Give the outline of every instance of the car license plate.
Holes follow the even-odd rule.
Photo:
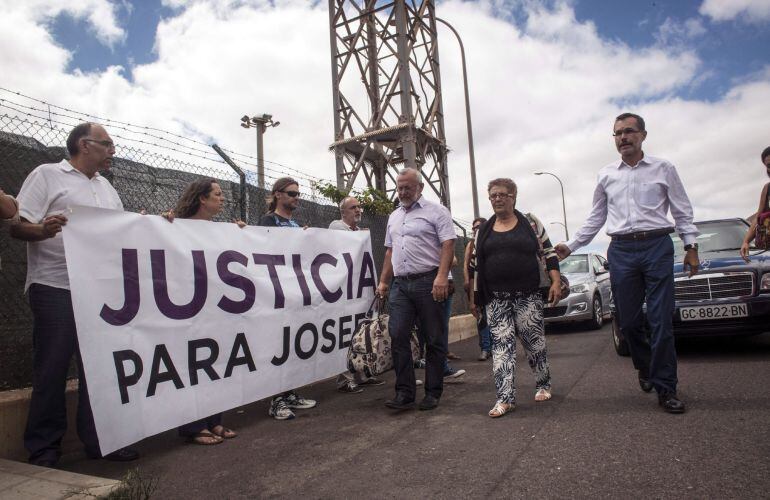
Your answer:
[[[707,320],[727,318],[744,317],[748,317],[748,308],[746,304],[728,304],[724,305],[701,306],[689,307],[684,307],[680,308],[680,316],[682,321],[690,321]]]

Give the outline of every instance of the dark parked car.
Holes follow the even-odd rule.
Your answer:
[[[701,264],[698,274],[690,278],[683,271],[683,245],[678,236],[672,235],[675,249],[675,292],[676,304],[673,320],[674,336],[744,335],[757,334],[770,331],[770,258],[765,251],[754,251],[748,264],[739,256],[739,249],[749,225],[744,219],[736,218],[695,222],[701,234],[697,239]],[[613,340],[617,353],[626,357],[629,353],[627,345],[617,325],[617,320],[613,319],[612,330]]]
[[[611,304],[612,298],[609,275],[604,257],[595,253],[572,254],[560,263],[560,269],[570,282],[570,293],[568,297],[560,301],[556,306],[544,308],[545,323],[585,322],[589,328],[596,329],[601,328],[605,317],[611,317]]]

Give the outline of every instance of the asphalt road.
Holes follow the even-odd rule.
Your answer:
[[[447,384],[439,408],[430,412],[410,411],[395,413],[382,405],[392,395],[394,373],[386,374],[387,384],[353,395],[335,392],[333,379],[307,387],[299,392],[320,402],[314,410],[298,410],[296,420],[279,422],[268,417],[266,400],[226,413],[225,423],[239,431],[239,437],[216,446],[187,445],[173,430],[139,443],[142,459],[129,465],[87,459],[78,451],[65,456],[60,466],[68,470],[118,479],[135,466],[144,476],[159,480],[153,498],[250,498],[273,497],[350,498],[476,498],[497,496],[515,498],[768,498],[770,487],[770,334],[738,339],[706,339],[679,343],[679,393],[689,407],[684,415],[668,415],[658,407],[655,395],[640,392],[630,359],[618,357],[611,345],[609,325],[598,331],[588,332],[562,327],[547,337],[555,398],[546,403],[534,403],[534,380],[520,350],[517,371],[517,410],[495,421],[486,415],[496,399],[491,374],[491,362],[474,361],[478,353],[475,338],[451,346],[463,359],[452,364],[468,371],[462,382]]]

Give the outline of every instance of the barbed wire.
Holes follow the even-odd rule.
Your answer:
[[[99,116],[55,104],[0,86],[0,95],[4,93],[31,101],[37,105],[21,102],[7,97],[0,97],[0,109],[5,108],[19,115],[28,117],[32,120],[23,120],[31,126],[41,126],[34,119],[46,123],[51,129],[56,125],[62,128],[61,133],[83,121],[94,121],[109,127],[111,135],[117,139],[117,149],[133,149],[135,144],[147,147],[151,151],[138,151],[142,155],[155,155],[162,161],[180,162],[181,165],[191,168],[196,166],[179,158],[188,158],[190,162],[202,160],[216,164],[217,168],[229,175],[231,171],[222,158],[203,141],[162,129]],[[270,184],[279,178],[289,175],[310,190],[311,199],[321,202],[330,202],[323,197],[316,196],[315,185],[320,184],[337,184],[332,180],[315,176],[276,161],[263,158],[265,180]],[[235,161],[245,165],[247,179],[254,185],[260,159],[258,156],[222,148]],[[473,225],[471,221],[455,217],[454,220],[467,229]]]
[[[2,87],[0,91],[28,99],[47,107],[47,109],[31,106],[27,104],[0,97],[0,105],[14,111],[52,123],[56,123],[60,125],[71,126],[75,124],[52,118],[55,116],[80,122],[85,121],[94,121],[109,126],[110,130],[122,130],[131,134],[143,135],[162,142],[158,143],[132,137],[122,136],[115,136],[124,139],[159,148],[163,148],[190,156],[216,162],[222,162],[221,158],[211,150],[210,145],[204,142],[164,130],[153,127],[137,125],[131,123],[99,116],[67,108]],[[312,175],[279,162],[263,158],[262,162],[281,167],[284,171],[265,166],[265,172],[270,171],[282,177],[291,172],[293,177],[305,180],[312,184],[318,182],[333,182],[328,179]],[[258,157],[224,148],[222,150],[241,159],[246,159],[245,163],[255,166],[260,162]],[[170,136],[195,146],[185,144],[151,132]]]

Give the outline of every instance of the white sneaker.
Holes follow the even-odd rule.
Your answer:
[[[293,409],[308,409],[312,408],[316,406],[317,402],[314,400],[304,398],[293,392],[292,392],[283,398],[287,407]]]
[[[450,369],[444,373],[444,378],[447,379],[456,379],[461,377],[467,372],[463,369]]]
[[[295,415],[290,408],[286,404],[285,398],[279,397],[273,399],[270,406],[269,412],[269,416],[270,416],[277,420],[286,420],[295,418]]]

